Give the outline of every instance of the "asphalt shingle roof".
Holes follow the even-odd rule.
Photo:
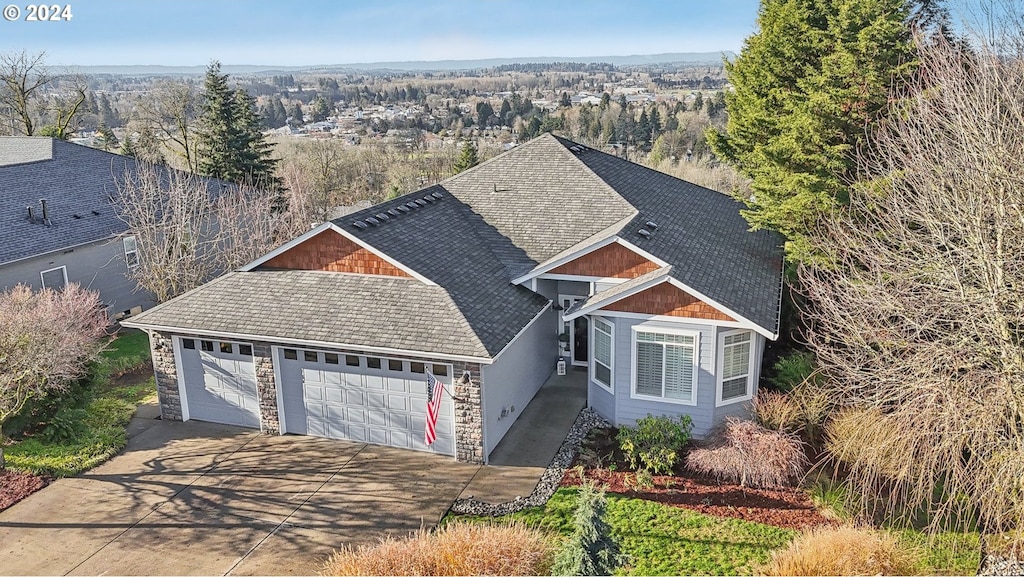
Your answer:
[[[777,331],[782,268],[782,238],[770,232],[751,232],[739,213],[740,204],[727,196],[547,134],[438,184],[334,220],[334,225],[438,285],[408,279],[319,272],[257,270],[234,273],[136,317],[132,324],[225,331],[265,336],[487,357],[496,355],[548,304],[546,299],[510,282],[538,265],[589,243],[616,235],[671,265],[610,290],[623,290],[652,276],[670,275],[772,333]],[[642,238],[636,231],[648,221],[658,223],[650,238]]]
[[[316,271],[263,270],[254,272],[230,272],[184,295],[143,313],[132,320],[148,326],[171,327],[182,331],[197,330],[357,346],[368,346],[483,357],[488,352],[461,314],[452,299],[442,287],[427,285],[415,279],[342,274]]]
[[[6,263],[107,238],[122,233],[127,227],[117,216],[109,196],[116,191],[114,178],[123,174],[127,168],[136,166],[132,159],[55,139],[39,137],[0,137],[0,264]],[[47,200],[50,227],[41,223],[40,199]],[[27,219],[27,206],[32,206],[37,221],[33,223]]]

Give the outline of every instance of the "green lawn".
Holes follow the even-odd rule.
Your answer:
[[[118,453],[127,444],[126,428],[139,403],[155,395],[155,388],[152,377],[142,384],[126,386],[111,386],[109,377],[139,366],[149,358],[148,340],[145,334],[132,332],[116,339],[91,371],[89,380],[73,394],[61,401],[62,405],[53,417],[26,436],[4,450],[8,468],[37,474],[58,477],[73,475],[93,467]]]
[[[747,575],[756,573],[760,564],[767,562],[772,550],[783,547],[796,535],[796,531],[733,519],[718,518],[649,501],[609,494],[605,518],[623,549],[632,559],[618,571],[623,575],[680,575],[695,574],[718,575]],[[512,516],[529,524],[565,534],[570,532],[571,518],[576,499],[577,489],[563,487],[558,490],[544,507],[529,509]],[[455,519],[481,519],[469,517],[455,517]]]
[[[631,561],[618,570],[620,575],[745,575],[758,574],[760,566],[769,560],[772,551],[785,547],[797,535],[797,531],[733,519],[719,518],[640,499],[609,494],[605,519]],[[897,531],[900,542],[922,553],[916,569],[919,575],[962,575],[975,573],[979,562],[978,534],[942,534],[932,539],[917,530]],[[528,509],[511,516],[532,526],[541,527],[562,535],[569,535],[577,489],[563,487],[558,490],[544,507]],[[445,521],[462,520],[481,522],[491,518],[464,516],[448,516]]]

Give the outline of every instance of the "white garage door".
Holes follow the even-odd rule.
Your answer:
[[[451,394],[451,367],[397,359],[285,348],[276,351],[280,372],[285,432],[348,440],[451,455],[455,455],[453,404],[448,393],[444,397],[436,428],[437,440],[429,447],[425,444],[426,388],[426,369],[431,369],[437,378],[445,383],[446,389]]]
[[[178,340],[178,357],[181,363],[184,398],[182,403],[186,405],[189,419],[236,425],[255,428],[260,428],[260,419],[256,379],[251,345],[225,341],[183,338]]]

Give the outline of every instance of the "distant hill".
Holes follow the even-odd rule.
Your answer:
[[[688,63],[695,64],[720,64],[724,56],[731,59],[736,55],[730,51],[723,52],[669,53],[646,55],[576,57],[535,57],[462,60],[380,62],[321,65],[283,66],[239,65],[222,65],[222,72],[232,74],[257,74],[290,72],[338,72],[356,70],[432,71],[471,70],[510,64],[548,64],[557,62],[592,63],[607,63],[619,66],[627,66]],[[176,75],[195,75],[204,73],[207,66],[120,65],[116,66],[86,66],[76,67],[82,72],[88,74],[106,74],[136,76]]]

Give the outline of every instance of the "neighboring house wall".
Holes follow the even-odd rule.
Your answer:
[[[136,283],[127,277],[122,239],[109,239],[35,257],[0,266],[0,290],[6,290],[18,284],[28,284],[34,291],[42,288],[40,272],[66,266],[68,283],[75,282],[90,290],[98,291],[112,318],[117,314],[139,306],[146,310],[156,304],[155,298],[148,291],[136,290]]]
[[[483,367],[485,385],[482,390],[484,411],[483,415],[486,444],[484,453],[489,455],[512,426],[554,369],[557,358],[557,335],[553,329],[557,322],[556,311],[548,309],[499,355],[494,364]]]

